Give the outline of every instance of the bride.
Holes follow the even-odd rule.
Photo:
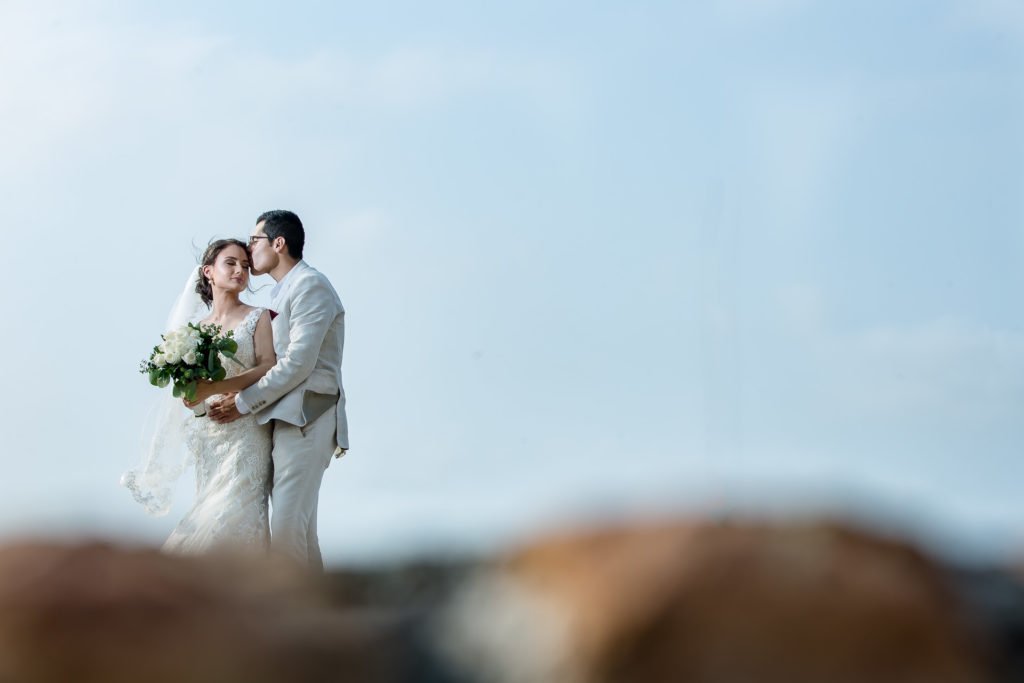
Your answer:
[[[269,544],[268,499],[271,483],[271,425],[259,425],[252,414],[222,425],[207,418],[199,418],[168,393],[142,466],[123,475],[122,482],[150,514],[163,515],[170,510],[173,484],[190,462],[196,466],[196,500],[162,547],[170,552],[197,553],[215,549],[240,548],[265,552]],[[238,345],[235,362],[224,358],[227,378],[216,385],[219,392],[237,392],[257,382],[276,362],[268,310],[247,305],[238,298],[248,285],[250,262],[247,245],[235,239],[212,241],[204,254],[201,265],[194,270],[168,321],[168,330],[197,321],[219,325],[224,333],[231,330]],[[197,391],[197,401],[220,397],[201,384]]]

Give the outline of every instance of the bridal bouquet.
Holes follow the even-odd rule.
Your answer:
[[[151,384],[162,388],[173,382],[173,397],[183,397],[191,402],[195,399],[198,382],[204,380],[219,381],[225,378],[226,372],[221,362],[220,355],[233,359],[238,347],[231,330],[222,336],[219,325],[189,323],[180,328],[162,335],[162,343],[154,347],[149,359],[141,363],[140,372],[148,375]],[[198,417],[203,417],[206,413],[204,402],[192,409]]]

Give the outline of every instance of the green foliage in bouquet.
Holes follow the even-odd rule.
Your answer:
[[[162,388],[173,383],[173,396],[194,401],[198,382],[203,380],[220,381],[227,376],[220,357],[224,356],[238,362],[234,355],[238,347],[231,330],[222,336],[219,325],[189,323],[185,326],[162,336],[162,343],[154,347],[149,359],[141,363],[140,372],[148,375],[151,384]]]

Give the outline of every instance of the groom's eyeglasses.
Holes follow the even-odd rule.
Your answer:
[[[264,235],[259,235],[255,236],[250,236],[247,244],[251,247],[255,244],[257,240],[261,239],[265,239],[269,240],[270,238]]]

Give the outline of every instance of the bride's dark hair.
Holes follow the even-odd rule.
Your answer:
[[[247,258],[251,258],[248,247],[244,242],[236,239],[222,239],[211,242],[205,251],[201,260],[200,267],[214,264],[219,253],[229,246],[233,245],[241,247],[246,254]],[[204,273],[200,272],[196,290],[204,304],[208,307],[211,306],[213,298],[212,288],[209,280]]]

